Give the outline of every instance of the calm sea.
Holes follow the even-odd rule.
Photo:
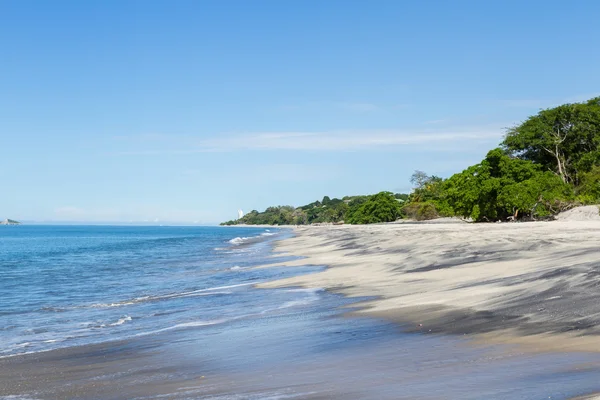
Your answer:
[[[254,284],[304,271],[288,271],[281,269],[250,269],[267,261],[273,240],[289,235],[285,231],[255,228],[75,226],[18,226],[0,228],[0,356],[5,356],[121,339],[173,330],[222,324],[239,319],[278,313],[287,308],[300,307],[316,300],[318,296],[316,290],[291,290],[273,291],[267,296],[260,295],[262,291],[250,288]]]

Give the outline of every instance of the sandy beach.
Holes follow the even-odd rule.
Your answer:
[[[401,223],[365,226],[321,226],[295,228],[296,237],[279,242],[276,250],[301,258],[286,265],[324,265],[330,267],[319,273],[266,283],[262,287],[301,286],[322,288],[350,296],[376,296],[375,300],[363,302],[361,309],[353,314],[381,317],[401,323],[405,331],[465,335],[491,343],[517,343],[532,351],[600,351],[600,271],[599,266],[600,221],[571,215],[558,221],[544,222],[490,224],[473,224],[450,220],[433,223]]]
[[[600,390],[600,354],[598,350],[595,257],[600,222],[567,220],[548,223],[468,224],[451,219],[432,222],[360,226],[315,226],[297,229],[294,237],[279,241],[274,254],[270,249],[277,236],[259,235],[269,244],[247,239],[248,245],[231,242],[218,269],[203,258],[182,276],[196,284],[206,281],[212,289],[187,288],[177,281],[178,292],[151,298],[152,314],[144,315],[138,302],[109,300],[112,308],[133,316],[129,322],[113,326],[136,329],[132,335],[98,343],[64,346],[44,351],[30,351],[0,359],[0,399],[55,400],[70,398],[93,399],[203,399],[207,400],[326,399],[436,400],[457,399],[592,399]],[[181,246],[158,264],[171,263],[167,273],[158,274],[161,283],[174,276],[174,263],[185,248]],[[165,330],[153,316],[184,315],[183,309],[193,313]],[[153,330],[139,334],[145,320],[154,321]],[[195,258],[199,242],[190,243],[190,257]],[[49,313],[65,320],[67,311]],[[281,237],[289,238],[292,232],[284,230]],[[230,228],[221,232],[232,237]]]

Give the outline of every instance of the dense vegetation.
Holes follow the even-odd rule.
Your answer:
[[[481,162],[445,180],[418,172],[413,175],[413,179],[426,184],[418,184],[406,207],[410,209],[429,206],[427,217],[442,215],[455,215],[479,221],[488,221],[545,218],[577,205],[600,203],[600,96],[583,103],[567,104],[541,111],[515,127],[509,129],[499,148],[491,150]]]
[[[409,198],[407,194],[393,194],[389,192],[382,192],[375,195],[347,196],[341,199],[325,197],[321,200],[296,208],[289,206],[268,207],[264,212],[252,211],[240,219],[226,222],[221,225],[247,224],[252,225],[262,224],[275,225],[301,225],[317,223],[339,223],[343,222],[361,224],[394,221],[401,217],[402,204]]]
[[[499,219],[504,220],[510,217],[516,218],[519,214],[530,217],[539,216],[548,216],[562,210],[573,198],[573,192],[569,185],[563,182],[560,177],[549,171],[544,171],[542,167],[529,161],[512,158],[499,148],[490,151],[482,162],[454,175],[444,183],[444,196],[447,202],[452,208],[455,214],[478,221],[494,221]]]
[[[596,204],[600,202],[600,96],[583,103],[566,104],[553,108],[542,110],[522,123],[509,129],[499,147],[490,151],[482,161],[446,179],[436,176],[430,176],[421,171],[415,171],[411,179],[414,189],[410,196],[383,192],[368,196],[345,197],[341,199],[325,199],[297,208],[289,206],[271,207],[262,213],[253,211],[239,220],[231,221],[224,224],[306,224],[324,222],[361,224],[393,221],[403,217],[420,220],[432,219],[442,216],[457,216],[479,221],[488,221],[547,218],[574,206],[584,204]]]

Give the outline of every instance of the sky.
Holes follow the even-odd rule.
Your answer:
[[[577,102],[600,95],[600,1],[467,1],[335,0],[61,1],[0,0],[0,218],[45,222],[135,222],[212,224],[237,217],[237,210],[261,210],[270,205],[302,205],[327,196],[410,191],[410,175],[417,169],[446,178],[479,161],[502,140],[505,130],[543,109],[567,102]]]

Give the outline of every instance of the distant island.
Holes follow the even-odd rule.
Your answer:
[[[482,161],[445,179],[416,170],[411,179],[414,189],[410,195],[385,192],[364,196],[351,196],[340,199],[328,197],[301,207],[283,206],[268,207],[264,212],[253,211],[235,220],[225,222],[221,225],[300,225],[320,223],[334,223],[365,224],[395,221],[402,218],[424,220],[442,217],[458,217],[480,222],[552,219],[559,213],[578,206],[600,204],[600,96],[584,102],[568,104],[540,111],[520,124],[507,130],[504,139],[497,148],[490,150]]]
[[[3,220],[5,221],[0,221],[0,225],[20,225],[21,223],[15,220],[7,219]]]

